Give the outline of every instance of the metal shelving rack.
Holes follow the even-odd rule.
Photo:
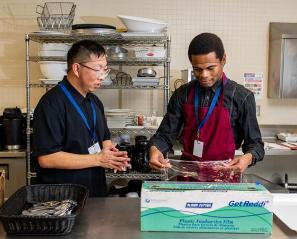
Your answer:
[[[30,41],[38,43],[73,43],[80,40],[87,39],[94,40],[103,45],[122,45],[135,47],[138,46],[163,46],[166,51],[166,57],[162,58],[137,58],[117,59],[111,58],[107,60],[111,65],[140,66],[163,66],[164,71],[163,72],[164,83],[163,85],[151,87],[147,86],[110,86],[102,86],[101,89],[122,89],[163,90],[164,94],[164,113],[165,113],[169,98],[170,65],[170,48],[171,38],[166,34],[148,34],[140,35],[125,33],[110,33],[106,34],[102,33],[88,35],[74,34],[56,34],[36,32],[34,33],[26,34],[25,38],[26,48],[26,105],[27,111],[30,112],[30,89],[40,87],[48,89],[55,85],[51,85],[36,83],[31,83],[30,76],[30,62],[49,61],[66,61],[66,57],[50,57],[30,56]],[[31,153],[30,136],[32,133],[32,129],[30,126],[30,114],[28,113],[27,116],[27,126],[26,130],[27,138],[26,146],[27,168],[27,184],[31,184],[31,178],[37,176],[31,169]],[[162,174],[154,173],[144,173],[131,172],[129,173],[123,173],[119,174],[107,173],[107,178],[123,178],[154,179],[160,179]],[[152,135],[155,131],[154,129],[143,129],[139,130],[133,129],[112,129],[111,133],[130,132],[144,133]]]

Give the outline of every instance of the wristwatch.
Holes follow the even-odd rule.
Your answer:
[[[249,168],[250,166],[254,166],[257,162],[257,160],[255,156],[255,154],[254,156],[251,152],[252,156],[252,161],[250,165],[249,164]]]

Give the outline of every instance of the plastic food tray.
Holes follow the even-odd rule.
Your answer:
[[[88,190],[84,186],[72,184],[44,184],[40,185],[25,186],[16,191],[3,205],[0,210],[0,219],[6,232],[9,234],[22,235],[64,235],[70,233],[74,225],[76,216],[78,215],[83,208],[88,195]],[[32,206],[32,204],[42,202],[55,200],[61,201],[66,199],[71,199],[77,202],[78,204],[70,215],[64,216],[25,216],[21,214],[23,210]]]

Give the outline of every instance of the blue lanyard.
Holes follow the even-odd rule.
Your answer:
[[[200,130],[209,118],[211,114],[214,109],[220,95],[221,87],[222,86],[217,87],[215,94],[213,98],[210,106],[206,115],[203,120],[202,120],[199,125],[199,117],[198,113],[199,103],[199,84],[197,84],[197,87],[195,87],[194,107],[195,111],[195,116],[198,127],[197,130],[197,134],[199,138],[199,132]]]
[[[64,84],[65,83],[60,83],[59,85],[60,87],[63,91],[66,96],[70,101],[80,115],[84,123],[88,129],[90,133],[92,136],[93,143],[95,143],[97,141],[97,137],[95,129],[96,129],[96,117],[97,119],[95,108],[92,102],[93,101],[90,101],[93,115],[93,120],[94,128],[92,133],[91,128],[86,118],[81,109],[76,102],[73,97],[67,89]]]

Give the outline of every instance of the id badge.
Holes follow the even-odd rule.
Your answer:
[[[203,153],[203,149],[204,143],[202,141],[196,140],[194,142],[193,155],[201,158]]]
[[[100,146],[98,142],[97,142],[90,147],[88,149],[89,154],[94,154],[102,152],[101,151],[101,150]]]

